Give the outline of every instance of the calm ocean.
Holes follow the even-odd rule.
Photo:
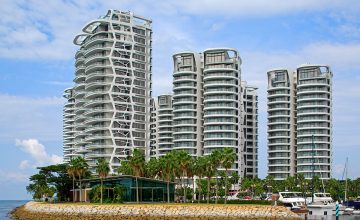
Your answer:
[[[28,201],[26,200],[0,200],[0,220],[4,220],[11,219],[8,217],[8,213],[15,208],[24,204]]]

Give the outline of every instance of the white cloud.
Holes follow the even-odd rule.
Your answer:
[[[6,108],[0,108],[0,124],[2,125],[0,128],[0,142],[4,142],[8,143],[16,138],[21,139],[26,139],[30,137],[37,137],[42,140],[61,140],[62,130],[62,107],[65,102],[65,99],[58,97],[44,97],[38,98],[34,97],[16,96],[0,94],[0,102],[2,106],[6,106]]]
[[[284,14],[302,11],[319,11],[329,9],[353,8],[355,9],[360,7],[360,5],[358,1],[353,0],[344,4],[344,2],[340,0],[316,0],[312,1],[294,0],[290,1],[278,0],[266,1],[268,0],[244,0],[240,1],[226,0],[222,0],[220,4],[218,0],[196,0],[198,1],[184,0],[180,1],[172,0],[170,4],[182,11],[187,13],[207,15],[218,14],[229,16],[243,16],[250,15],[265,16],[277,14]]]
[[[26,169],[30,167],[30,162],[28,160],[24,160],[20,162],[19,167],[19,168],[23,170],[24,169]]]
[[[46,165],[57,164],[62,162],[62,157],[59,156],[54,154],[50,155],[46,152],[45,146],[41,144],[38,140],[34,139],[29,139],[25,140],[16,140],[16,146],[19,146],[21,150],[22,150],[26,153],[29,154],[32,159],[35,160],[35,166],[42,166]]]
[[[130,1],[122,0],[121,5],[116,1],[105,0],[83,1],[67,1],[55,0],[49,1],[27,0],[6,0],[1,4],[0,11],[2,18],[0,22],[0,57],[16,59],[72,59],[77,46],[71,45],[74,37],[88,21],[106,13],[107,9],[131,10],[136,13],[154,19],[154,29],[169,24],[167,29],[161,28],[154,32],[155,38],[157,34],[162,38],[173,38],[171,49],[175,47],[187,48],[183,41],[183,32],[176,32],[175,24],[179,23],[187,29],[191,22],[185,15],[199,15],[227,17],[259,16],[267,16],[304,11],[316,11],[329,10],[340,11],[340,9],[355,10],[360,8],[359,1],[352,0],[345,3],[339,0],[318,0],[310,1],[296,0],[290,1],[276,0],[272,1],[260,0],[235,1],[231,0],[216,1],[212,0],[199,0],[195,1],[183,0],[171,0],[162,2],[146,0],[140,1]],[[221,27],[221,23],[214,23],[211,30],[217,30]],[[344,33],[353,30],[344,26]]]
[[[29,176],[23,173],[10,171],[6,171],[0,170],[0,182],[27,182]]]

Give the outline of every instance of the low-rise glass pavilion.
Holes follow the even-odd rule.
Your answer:
[[[113,188],[118,185],[124,186],[123,199],[124,202],[136,202],[136,179],[137,179],[139,191],[139,202],[167,202],[167,182],[159,180],[141,177],[138,177],[126,175],[119,176],[112,176],[108,177],[103,180],[103,185],[108,197],[112,197],[113,192]],[[82,180],[85,186],[82,195],[82,201],[86,201],[89,202],[90,200],[89,194],[92,188],[93,188],[100,184],[100,178],[95,178],[93,179],[88,179]],[[171,182],[169,183],[170,201],[172,202],[174,201],[175,183]],[[79,201],[80,194],[79,190],[75,190],[76,192],[75,197],[75,201]]]

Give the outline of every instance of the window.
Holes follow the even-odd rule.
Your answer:
[[[276,71],[274,80],[277,81],[285,81],[285,73],[283,72],[277,72]]]

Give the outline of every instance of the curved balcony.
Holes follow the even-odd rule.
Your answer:
[[[98,53],[102,53],[107,52],[111,50],[111,46],[109,45],[103,46],[105,45],[100,44],[99,45],[95,45],[89,48],[85,51],[84,50],[84,55],[87,57],[89,57],[94,54]]]
[[[84,131],[86,133],[97,131],[104,131],[109,130],[109,126],[103,125],[105,126],[87,126]]]
[[[83,46],[85,50],[92,47],[94,45],[99,44],[104,42],[108,42],[112,43],[114,41],[112,37],[112,33],[108,31],[100,31],[87,38],[86,41]]]
[[[94,105],[109,104],[111,103],[111,100],[102,98],[95,98],[97,99],[87,100],[88,101],[84,104],[84,108],[90,108],[94,106]]]
[[[232,76],[228,74],[210,74],[212,75],[205,74],[203,80],[204,78],[205,85],[206,83],[206,81],[214,79],[231,79],[238,80],[239,78],[235,76]]]
[[[239,86],[237,82],[224,82],[218,81],[220,82],[211,82],[213,83],[206,82],[204,83],[204,87],[205,89],[211,87],[233,87],[238,88]]]
[[[204,107],[204,111],[207,110],[218,110],[222,109],[227,110],[238,110],[238,108],[234,106],[221,106],[223,105],[215,106],[209,106],[205,105]]]
[[[79,107],[83,106],[84,102],[85,104],[85,99],[81,98],[78,99],[76,99],[75,106],[75,107],[79,108]]]
[[[220,94],[218,95],[222,94],[226,95],[230,94],[232,95],[236,95],[239,93],[235,91],[237,90],[228,90],[220,89],[218,90],[211,90],[209,91],[205,90],[204,92],[204,96],[209,95]]]
[[[87,126],[92,124],[95,123],[103,122],[107,122],[112,120],[112,118],[102,117],[91,117],[93,118],[86,119],[84,122],[84,124],[88,125]]]
[[[174,77],[173,81],[173,85],[174,83],[189,82],[195,82],[197,81],[195,77],[192,75],[188,76],[184,76]]]
[[[99,78],[110,77],[114,77],[114,74],[109,72],[103,71],[102,70],[98,71],[94,70],[96,71],[88,71],[86,74],[85,82],[90,82]]]
[[[214,72],[218,72],[231,71],[238,72],[238,71],[237,68],[236,70],[234,66],[226,67],[209,68],[208,67],[207,65],[209,64],[205,64],[205,69],[203,70],[205,75],[207,74],[205,73]],[[223,63],[222,61],[221,63]]]
[[[176,92],[173,96],[173,98],[186,97],[197,97],[197,94],[193,92],[189,93],[177,93],[176,95]]]
[[[90,86],[90,88],[88,87],[87,86],[87,91],[84,97],[85,99],[89,99],[90,100],[95,97],[95,98],[99,96],[103,96],[109,94],[108,90],[98,89],[92,90]]]
[[[82,56],[77,58],[76,57],[75,66],[76,67],[80,65],[83,65],[85,60],[86,59]]]
[[[114,145],[98,144],[90,144],[92,143],[88,144],[87,143],[86,148],[90,150],[103,149],[111,149],[115,147]]]
[[[103,153],[88,153],[85,155],[85,159],[101,158],[112,157],[112,154],[108,153],[109,154]]]

